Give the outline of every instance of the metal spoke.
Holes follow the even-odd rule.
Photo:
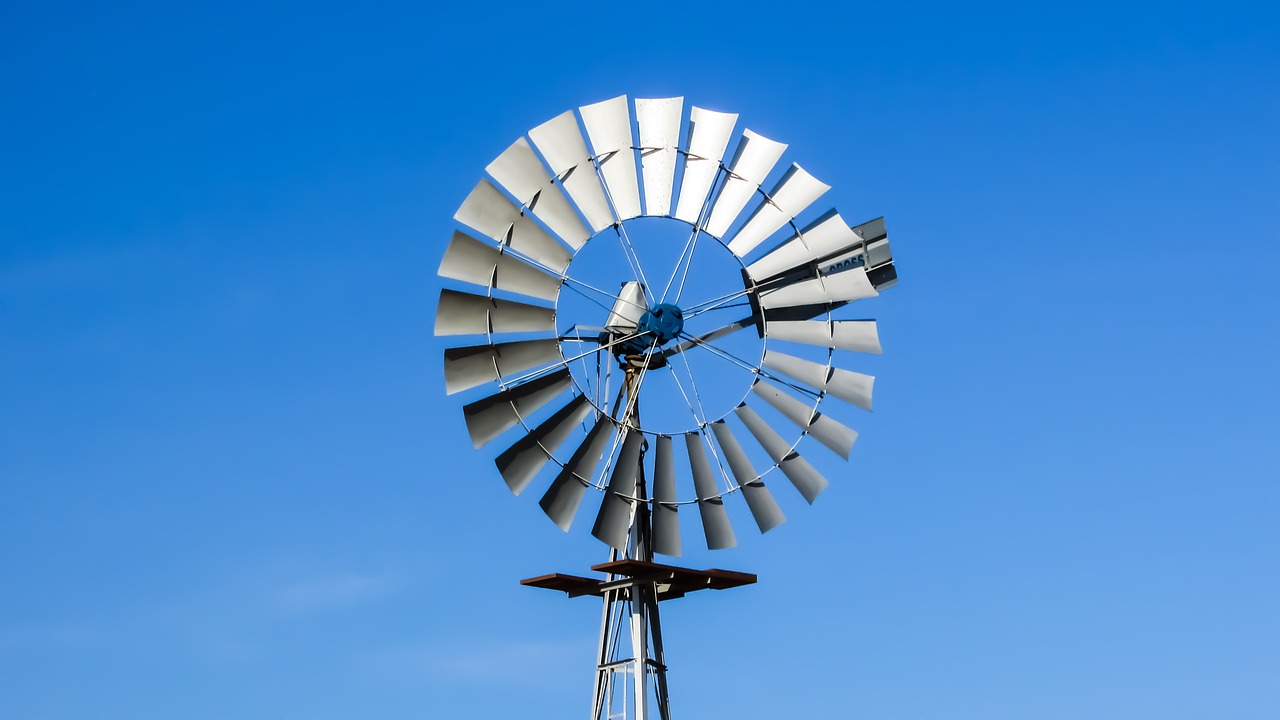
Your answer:
[[[638,403],[639,393],[641,386],[649,368],[649,362],[658,343],[656,336],[645,355],[645,363],[641,367],[634,388],[628,389],[625,385],[619,392],[619,400],[626,390],[627,401],[625,409],[622,413],[621,419],[617,418],[618,403],[615,399],[613,419],[620,429],[614,436],[613,445],[608,454],[608,461],[597,483],[602,483],[623,440],[623,436],[628,432],[642,432],[638,424],[633,428],[631,424],[631,417]]]
[[[575,283],[587,289],[605,296],[617,301],[621,301],[630,305],[647,310],[649,307],[634,302],[576,279],[567,276],[563,276],[566,283]],[[613,310],[608,306],[604,305],[596,301],[599,306],[607,310]],[[580,290],[578,292],[586,297]],[[577,290],[570,285],[571,289]],[[588,298],[594,300],[595,298]]]
[[[602,344],[596,348],[582,353],[550,364],[526,373],[506,382],[499,381],[500,388],[505,389],[542,375],[548,372],[568,365],[581,357],[602,351],[620,343],[642,336],[645,333],[634,333],[617,338],[607,343]]]
[[[706,412],[696,386],[691,368],[683,352],[681,352],[680,357],[683,362],[692,387],[697,404],[697,408],[695,408],[677,374],[673,368],[672,377],[685,400],[688,407],[693,415],[698,426],[705,424]]]
[[[685,310],[685,318],[692,317],[707,311],[721,307],[732,301],[749,294],[754,291],[750,288],[739,291],[736,291],[720,297],[691,306]]]
[[[816,398],[821,397],[824,393],[794,384],[760,367],[755,366],[725,350],[700,339],[689,336],[689,340],[694,340],[696,345],[703,347],[715,354],[761,377],[791,388],[806,395]]]
[[[625,257],[631,268],[634,279],[640,284],[649,302],[653,304],[653,298],[641,264],[627,233],[623,222],[618,212],[608,184],[605,180],[598,156],[592,156],[592,165],[603,189],[615,221],[613,226],[617,235]]]
[[[707,446],[720,469],[721,475],[729,490],[721,495],[733,492],[736,489],[726,473],[716,448],[705,431],[707,427],[707,414],[702,402],[700,393],[697,386],[695,376],[683,350],[679,350],[678,354],[685,366],[694,395],[698,405],[696,412],[690,404],[690,409],[697,421],[697,432]],[[673,370],[673,376],[683,396],[684,390]],[[701,411],[701,418],[699,418],[697,411]],[[689,396],[685,395],[686,404]]]
[[[620,427],[620,431],[614,434],[612,444],[609,450],[606,454],[606,462],[593,483],[594,487],[601,489],[605,488],[606,479],[614,461],[620,453],[620,448],[622,444],[623,436],[629,429],[626,425],[619,424],[617,417],[610,416]],[[614,401],[613,407],[616,415],[618,403],[626,389],[625,387],[620,389],[618,397]]]
[[[610,312],[612,308],[587,295],[572,285],[575,284],[616,301],[622,301],[635,306],[647,310],[648,308],[624,299],[617,295],[596,287],[581,280],[571,277],[562,271],[558,271],[508,245],[500,244],[498,249],[500,253],[508,254],[562,280],[571,289]]]
[[[698,242],[701,232],[701,222],[695,227],[693,240],[681,279],[677,289],[676,297],[673,303],[678,304],[683,293],[694,258]]]
[[[626,232],[624,224],[619,221],[614,226],[628,263],[632,266],[633,274],[643,290],[646,297],[651,304],[655,301],[648,284],[642,265]]]
[[[694,232],[693,241],[685,267],[684,274],[678,287],[675,302],[678,304],[683,292],[693,260],[698,238],[704,225],[707,221],[714,199],[717,195],[718,190],[723,184],[728,174],[727,168],[721,163],[701,207],[697,220],[694,225]]]
[[[663,356],[669,356],[677,352],[682,352],[698,344],[698,342],[709,342],[736,332],[755,323],[754,315],[742,319],[692,338],[663,351]]]
[[[672,285],[677,277],[680,273],[681,266],[685,263],[686,254],[690,252],[690,247],[696,240],[699,230],[699,226],[695,225],[688,238],[683,246],[670,276],[663,290],[662,296],[662,302],[664,302]],[[689,254],[690,260],[693,255]]]

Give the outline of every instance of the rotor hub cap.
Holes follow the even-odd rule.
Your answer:
[[[636,329],[642,333],[648,333],[657,340],[657,345],[662,345],[676,338],[683,331],[684,323],[684,316],[680,308],[671,303],[659,303],[648,310],[641,316]]]

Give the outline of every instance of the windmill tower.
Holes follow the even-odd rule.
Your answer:
[[[827,480],[795,449],[807,435],[847,460],[858,433],[818,408],[827,397],[870,411],[873,377],[839,367],[848,352],[880,354],[876,321],[841,317],[844,309],[897,283],[883,219],[851,226],[834,210],[815,214],[808,209],[830,188],[798,166],[777,167],[788,146],[744,129],[727,159],[738,116],[685,106],[682,98],[634,100],[624,96],[565,112],[519,138],[496,158],[454,216],[463,228],[453,234],[438,274],[485,290],[441,290],[435,334],[483,336],[483,341],[445,350],[446,392],[478,394],[462,410],[477,450],[508,433],[513,437],[495,459],[500,475],[516,495],[539,483],[543,512],[567,532],[589,493],[600,500],[591,533],[609,547],[608,561],[592,567],[602,578],[554,573],[522,581],[526,585],[604,599],[591,718],[670,718],[659,605],[662,601],[705,589],[725,589],[755,582],[755,575],[722,570],[697,570],[655,562],[655,555],[681,556],[680,509],[695,506],[709,550],[737,544],[729,513],[740,496],[759,530],[766,533],[786,520],[766,481],[782,475],[809,504],[827,487]],[[740,425],[755,441],[744,446],[734,428]]]

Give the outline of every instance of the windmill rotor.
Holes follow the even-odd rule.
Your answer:
[[[476,449],[497,446],[496,470],[516,496],[531,491],[544,513],[564,532],[582,523],[611,550],[605,582],[559,574],[526,580],[526,584],[605,598],[606,612],[596,684],[595,717],[605,717],[616,686],[618,629],[630,612],[635,718],[645,718],[646,676],[655,673],[659,714],[668,717],[657,603],[696,589],[730,587],[754,581],[754,576],[653,564],[654,553],[678,558],[690,539],[681,535],[681,512],[700,521],[705,547],[716,551],[738,544],[728,506],[740,503],[762,534],[787,521],[775,493],[779,477],[810,505],[830,482],[797,448],[806,437],[847,461],[859,434],[841,418],[871,411],[875,377],[845,366],[852,354],[881,354],[876,321],[848,315],[848,308],[896,284],[897,278],[883,217],[855,224],[817,203],[831,188],[794,162],[782,163],[789,146],[739,126],[738,115],[685,105],[683,98],[634,99],[622,96],[561,113],[516,139],[492,161],[453,217],[458,223],[439,267],[440,276],[459,286],[441,290],[434,333],[460,339],[444,355],[446,393],[462,395],[466,429]]]

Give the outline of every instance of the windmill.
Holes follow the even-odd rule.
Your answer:
[[[493,160],[454,216],[460,225],[450,241],[438,273],[468,287],[441,290],[435,334],[474,337],[466,344],[444,350],[446,392],[474,394],[462,411],[476,449],[509,435],[495,462],[502,478],[517,496],[538,485],[542,511],[567,532],[590,495],[599,501],[590,532],[609,547],[609,561],[592,567],[603,579],[557,573],[524,580],[525,585],[604,599],[591,718],[670,718],[659,604],[701,589],[726,589],[756,582],[752,574],[714,569],[698,570],[655,562],[655,555],[681,556],[681,511],[695,508],[709,550],[737,544],[731,516],[740,501],[763,534],[786,520],[771,490],[780,474],[811,504],[829,482],[795,448],[806,435],[847,460],[858,433],[818,408],[828,396],[869,412],[874,378],[836,366],[846,352],[881,353],[875,320],[841,317],[845,308],[897,283],[883,219],[851,225],[835,211],[809,211],[829,188],[796,164],[778,167],[787,146],[747,129],[736,135],[737,115],[684,106],[683,98],[634,99],[623,96],[566,112],[532,129]]]

